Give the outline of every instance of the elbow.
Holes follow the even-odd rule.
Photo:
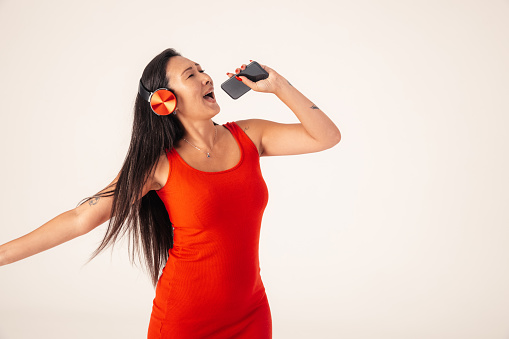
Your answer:
[[[332,139],[333,141],[333,145],[331,146],[334,146],[338,144],[340,142],[341,138],[341,134],[338,128],[336,126],[336,133],[334,133],[334,135]]]
[[[92,230],[93,228],[91,225],[91,219],[90,221],[91,216],[90,211],[87,210],[83,208],[79,208],[82,206],[79,206],[71,211],[73,214],[75,228],[76,234],[77,236],[81,236],[86,234]]]
[[[328,140],[326,149],[332,148],[333,147],[339,143],[341,139],[341,134],[338,128],[336,127],[334,131],[332,132],[331,133],[327,139]]]
[[[83,203],[83,204],[79,206],[72,210],[75,230],[78,235],[84,235],[88,233],[111,218],[110,213],[111,205],[102,203],[87,204]],[[113,199],[107,199],[110,201]]]
[[[81,236],[87,233],[88,233],[88,231],[84,226],[83,218],[81,209],[78,207],[68,212],[72,213],[72,216],[74,221],[76,236]]]

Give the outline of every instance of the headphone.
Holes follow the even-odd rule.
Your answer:
[[[149,102],[151,108],[154,113],[158,115],[168,115],[172,113],[176,114],[175,112],[177,101],[175,94],[170,89],[166,88],[160,88],[152,92],[147,89],[142,83],[141,78],[140,80],[138,92],[143,99]]]

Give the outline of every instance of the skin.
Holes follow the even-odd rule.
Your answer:
[[[225,127],[213,125],[212,119],[221,111],[218,103],[207,102],[203,97],[214,85],[213,81],[195,61],[177,55],[169,60],[166,71],[170,82],[169,87],[173,89],[177,97],[177,115],[186,130],[184,137],[191,143],[202,150],[198,150],[183,139],[175,145],[176,152],[191,166],[202,171],[220,171],[234,167],[241,158],[237,143],[231,134]],[[340,131],[332,121],[318,107],[295,88],[284,77],[268,66],[260,65],[268,72],[269,77],[254,83],[242,75],[240,78],[252,91],[276,95],[295,115],[300,122],[295,124],[284,124],[258,119],[241,120],[237,122],[256,146],[260,156],[290,155],[322,151],[336,145],[341,139]],[[87,233],[110,218],[113,197],[95,197],[86,203],[59,215],[28,234],[0,246],[0,266],[14,262],[48,249]],[[142,191],[140,198],[152,190],[158,190],[166,184],[169,168],[168,158],[163,154],[150,175]],[[230,78],[245,68],[247,64],[242,64],[234,73],[226,73]],[[211,153],[208,159],[203,151]],[[110,184],[117,182],[118,175]],[[189,66],[191,69],[182,74]]]

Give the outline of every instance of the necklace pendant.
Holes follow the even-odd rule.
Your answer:
[[[210,153],[207,152],[206,156],[207,154],[207,158],[210,158]]]

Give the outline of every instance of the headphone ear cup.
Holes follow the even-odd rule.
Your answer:
[[[150,104],[153,111],[155,113],[158,115],[168,115],[174,112],[177,104],[177,100],[175,94],[171,90],[167,89],[158,89],[151,95],[150,100]]]

